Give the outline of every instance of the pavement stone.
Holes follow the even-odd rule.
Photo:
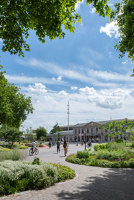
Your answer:
[[[59,163],[70,167],[75,170],[77,175],[75,179],[66,181],[62,183],[58,183],[48,188],[40,190],[35,190],[23,192],[12,195],[1,197],[0,199],[11,200],[134,200],[134,169],[114,169],[96,167],[86,166],[69,163],[65,161],[65,157],[63,155],[63,148],[61,148],[61,151],[58,155],[56,152],[56,147],[52,147],[51,149],[39,149],[40,152],[38,156],[43,162],[50,162]],[[79,144],[78,148],[76,145],[70,145],[68,154],[74,153],[78,150],[82,150],[85,148]],[[26,160],[32,160],[35,158],[32,156],[27,156]]]

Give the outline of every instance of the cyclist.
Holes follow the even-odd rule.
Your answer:
[[[32,152],[32,154],[35,147],[36,143],[35,140],[34,140],[31,145],[33,146],[31,146]]]

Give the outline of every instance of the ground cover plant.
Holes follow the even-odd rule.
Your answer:
[[[52,185],[57,182],[64,181],[75,177],[75,171],[68,167],[60,165],[49,163],[41,163],[39,159],[40,158],[35,158],[35,160],[31,163],[32,162],[20,161],[14,161],[8,160],[1,162],[0,163],[0,196],[5,195],[11,194],[17,192],[23,191],[31,189],[40,189],[45,188]]]
[[[23,160],[25,158],[26,154],[26,152],[24,150],[22,151],[18,149],[14,149],[10,150],[10,149],[7,151],[7,148],[3,148],[6,149],[6,151],[0,151],[0,161],[9,160],[17,161],[18,160]]]
[[[10,149],[9,148],[5,148],[0,146],[0,152],[10,151]]]
[[[122,167],[127,168],[134,168],[134,152],[133,143],[121,143],[111,142],[109,143],[94,145],[94,151],[90,152],[86,151],[81,152],[77,152],[77,154],[73,154],[68,156],[66,159],[66,161],[78,164],[82,164],[92,166],[108,167],[113,168],[118,168]],[[89,153],[86,153],[87,152]],[[85,156],[82,156],[83,155]]]

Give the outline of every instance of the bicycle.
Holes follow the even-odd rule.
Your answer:
[[[35,154],[35,155],[39,154],[39,150],[35,147],[32,148],[32,146],[29,151],[29,155],[31,156]]]

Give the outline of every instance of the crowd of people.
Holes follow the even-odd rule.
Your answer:
[[[64,155],[65,157],[67,155],[68,149],[68,141],[67,143],[66,138],[63,143]],[[60,152],[61,141],[58,139],[56,143],[57,149],[57,153],[61,153]],[[52,146],[52,145],[56,144],[52,141],[50,139],[48,144],[49,148],[53,147]],[[32,147],[32,152],[34,148],[36,143],[34,142],[36,141],[33,141],[31,147],[32,145],[31,149]],[[92,146],[91,145],[91,141],[88,141],[87,144],[88,147]],[[84,143],[84,141],[82,141],[81,144],[82,146]],[[77,144],[78,146],[78,143]]]

